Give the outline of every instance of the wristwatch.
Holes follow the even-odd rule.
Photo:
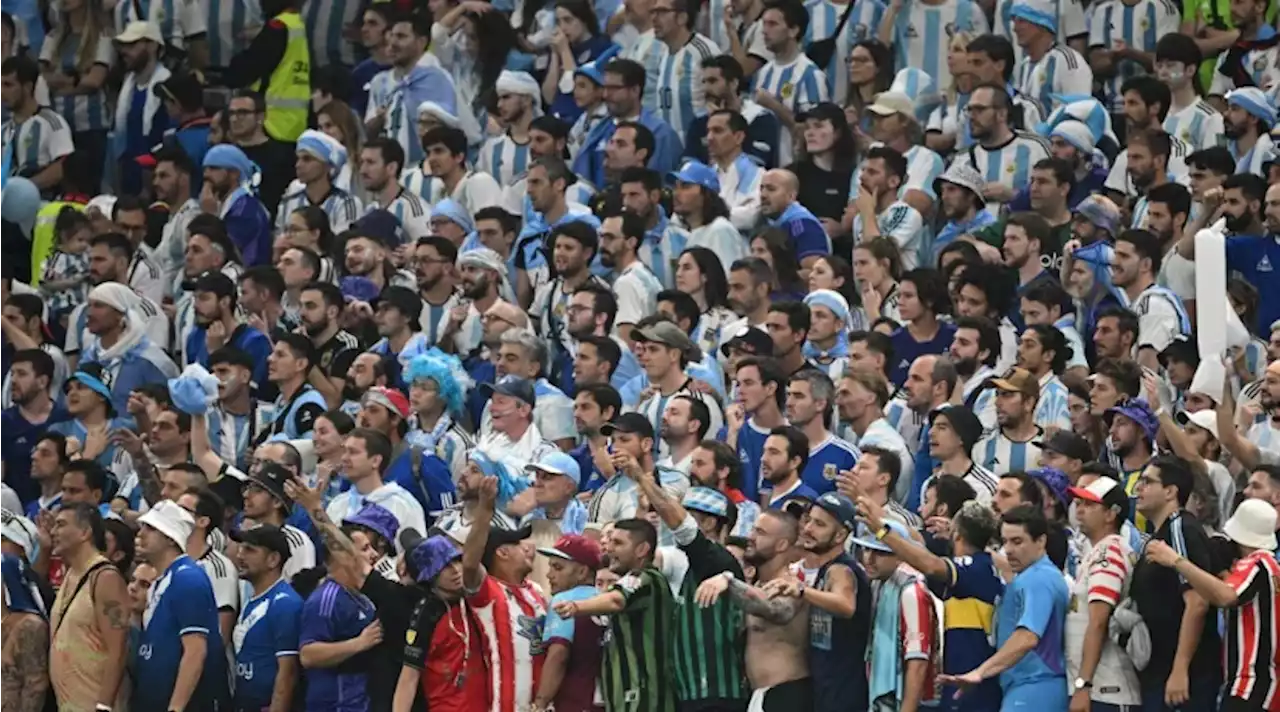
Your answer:
[[[1092,689],[1093,683],[1082,678],[1077,677],[1074,682],[1074,690],[1077,691],[1088,689]]]

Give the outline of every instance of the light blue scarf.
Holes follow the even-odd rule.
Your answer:
[[[834,345],[828,350],[822,350],[811,341],[806,340],[802,348],[802,353],[805,358],[823,365],[831,364],[836,358],[849,357],[849,349],[846,329],[837,333]]]
[[[893,575],[880,583],[875,606],[871,641],[867,648],[869,668],[869,699],[873,702],[881,697],[891,695],[896,701],[902,698],[904,677],[901,650],[900,621],[901,595],[905,586],[913,581],[900,571],[895,571]]]

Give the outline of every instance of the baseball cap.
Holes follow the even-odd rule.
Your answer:
[[[540,547],[535,551],[546,556],[558,558],[584,565],[593,570],[599,569],[601,565],[602,552],[598,543],[590,538],[581,535],[569,534],[560,537],[552,547]]]
[[[1079,435],[1065,430],[1057,430],[1047,438],[1033,443],[1043,451],[1048,451],[1060,454],[1068,458],[1087,462],[1095,459],[1095,454],[1086,439]]]
[[[518,399],[532,406],[536,405],[536,396],[533,384],[530,380],[508,375],[500,379],[494,384],[480,384],[480,390],[491,395],[502,395]]]
[[[773,347],[773,340],[767,332],[759,328],[742,324],[734,334],[721,347],[722,356],[728,357],[734,349],[740,350],[753,355],[768,356],[772,355]]]
[[[609,438],[616,433],[636,434],[644,438],[654,438],[654,430],[652,424],[644,415],[634,413],[625,413],[611,422],[603,424],[600,429],[601,434]]]
[[[678,182],[698,185],[719,194],[720,188],[718,175],[715,169],[697,160],[687,160],[678,171],[673,171],[669,174],[671,178]]]
[[[282,562],[287,560],[290,556],[291,551],[286,534],[277,526],[269,524],[262,524],[251,528],[232,532],[230,538],[235,542],[263,548],[280,554]]]
[[[799,113],[796,117],[796,122],[802,122],[809,119],[822,120],[826,120],[838,126],[847,120],[843,108],[831,102],[824,102],[815,105]]]
[[[1020,392],[1037,398],[1040,392],[1038,380],[1028,370],[1020,368],[1013,368],[1002,378],[993,379],[991,384],[999,390],[1009,392]]]
[[[1176,414],[1175,419],[1178,424],[1184,426],[1191,424],[1209,432],[1215,440],[1219,440],[1219,432],[1217,414],[1216,410],[1202,410],[1192,413],[1183,411]]]
[[[1107,477],[1098,477],[1086,487],[1068,487],[1067,492],[1077,499],[1109,506],[1126,507],[1128,499],[1124,489],[1117,480]]]
[[[516,529],[510,529],[495,527],[490,529],[482,562],[486,566],[491,566],[493,556],[500,547],[512,544],[518,544],[532,536],[532,525],[526,525]]]
[[[687,333],[677,325],[668,321],[662,321],[645,328],[633,330],[633,339],[637,342],[652,342],[657,343],[680,350],[689,361],[699,361],[703,358],[700,348],[694,344]]]
[[[251,473],[249,479],[244,483],[244,487],[257,486],[264,489],[286,507],[291,507],[293,503],[291,498],[287,495],[284,489],[284,483],[292,479],[292,474],[283,466],[274,462],[269,462],[262,465],[255,473]]]
[[[230,277],[218,270],[211,270],[203,273],[195,279],[190,291],[195,292],[205,292],[214,294],[217,298],[230,297],[237,295],[237,285]]]
[[[893,549],[879,539],[874,537],[858,537],[851,541],[858,547],[882,553],[893,553]],[[915,544],[915,540],[911,536],[904,525],[897,521],[886,519],[884,522],[886,528],[895,533],[905,541]]]
[[[143,40],[149,40],[158,44],[164,44],[160,29],[156,23],[144,21],[135,21],[129,23],[123,31],[115,37],[115,41],[120,44],[131,44]]]
[[[836,492],[828,492],[821,495],[813,502],[813,506],[818,507],[826,511],[852,532],[856,530],[856,507],[851,499],[843,494]]]
[[[569,478],[576,484],[581,484],[581,469],[577,461],[571,456],[559,450],[555,450],[546,453],[538,461],[525,466],[525,471],[531,473],[541,471],[549,474],[565,476]]]
[[[876,95],[873,103],[867,107],[867,110],[881,116],[890,116],[896,114],[903,114],[914,119],[915,113],[915,106],[911,99],[904,93],[893,91],[886,91]]]

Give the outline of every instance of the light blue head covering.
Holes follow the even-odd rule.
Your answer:
[[[528,480],[502,461],[487,454],[478,449],[474,449],[468,455],[468,460],[476,465],[486,477],[492,476],[498,478],[498,491],[497,502],[500,507],[522,492],[529,486]]]
[[[31,235],[41,203],[40,191],[30,180],[20,177],[13,177],[5,183],[0,204],[4,219],[18,225],[27,236]]]
[[[1056,35],[1058,26],[1057,10],[1055,6],[1045,0],[1015,0],[1010,12],[1011,18],[1019,18],[1039,26]]]
[[[326,134],[319,131],[307,129],[303,132],[296,143],[296,152],[309,154],[329,165],[329,172],[331,176],[337,175],[346,164],[348,159],[346,148],[342,144]]]
[[[468,234],[475,230],[474,222],[466,207],[451,198],[446,198],[436,203],[432,210],[432,217],[439,216],[445,218],[461,227]]]
[[[220,144],[208,149],[201,165],[206,168],[217,168],[235,170],[239,173],[241,185],[245,187],[254,187],[260,180],[260,170],[256,163],[250,160],[239,147],[229,144]]]
[[[1251,115],[1263,121],[1269,129],[1277,123],[1277,111],[1264,92],[1256,87],[1241,87],[1228,92],[1225,96],[1228,105],[1242,108]]]
[[[405,374],[406,380],[411,384],[418,381],[430,380],[436,383],[441,398],[445,403],[448,412],[456,416],[462,414],[464,405],[463,390],[455,374],[463,367],[457,357],[443,352],[435,347],[428,352],[415,357],[410,362]]]
[[[918,68],[904,68],[897,73],[888,91],[892,91],[901,93],[908,97],[915,105],[915,118],[921,123],[926,122],[935,108],[942,104],[943,98],[937,87],[936,82],[930,74]]]

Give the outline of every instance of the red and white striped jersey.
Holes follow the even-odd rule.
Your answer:
[[[915,579],[901,589],[899,618],[902,661],[921,660],[928,661],[919,703],[924,704],[937,703],[941,698],[940,686],[936,677],[941,670],[942,657],[941,603],[929,590],[922,575],[903,565],[894,576],[898,576],[908,573]]]
[[[1101,601],[1114,609],[1126,597],[1137,557],[1129,545],[1127,537],[1111,534],[1099,540],[1082,559],[1072,586],[1065,627],[1065,648],[1069,680],[1080,676],[1085,639],[1090,623],[1090,604]],[[1107,636],[1103,641],[1101,657],[1092,677],[1093,685],[1090,696],[1093,702],[1122,708],[1140,706],[1142,698],[1137,671],[1125,650]]]
[[[538,587],[528,580],[518,586],[511,585],[488,575],[478,591],[467,599],[478,621],[484,640],[489,672],[491,712],[515,712],[528,709],[532,701],[544,658],[543,627],[547,610],[546,598]]]
[[[1273,552],[1258,550],[1237,561],[1224,580],[1235,590],[1239,602],[1237,606],[1226,611],[1226,638],[1223,650],[1228,695],[1248,702],[1257,708],[1271,712],[1280,712],[1280,644],[1280,565]]]

